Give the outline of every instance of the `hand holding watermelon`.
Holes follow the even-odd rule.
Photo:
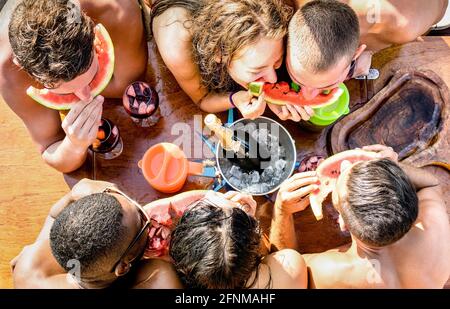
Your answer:
[[[68,139],[74,147],[74,150],[78,149],[84,152],[97,138],[98,128],[100,124],[102,114],[104,98],[101,96],[97,96],[90,102],[86,104],[85,102],[81,101],[73,105],[70,111],[64,119],[62,123],[62,127]]]
[[[301,120],[308,121],[314,113],[313,109],[308,106],[302,106],[288,104],[284,105],[271,104],[269,103],[267,104],[274,114],[276,114],[282,121],[291,120],[296,122],[300,122]]]
[[[319,189],[319,180],[315,172],[306,172],[302,173],[298,173],[294,175],[283,183],[280,188],[275,202],[275,208],[279,211],[290,215],[291,214],[304,210],[309,204],[309,200],[308,195],[313,192]]]
[[[377,153],[377,154],[380,159],[385,158],[389,159],[394,162],[398,164],[398,154],[394,151],[392,147],[390,147],[383,145],[376,144],[376,145],[365,146],[361,149],[363,150]]]
[[[266,107],[266,103],[263,96],[261,96],[257,99],[252,96],[249,92],[245,91],[240,91],[232,95],[232,99],[234,104],[239,110],[244,118],[249,119],[256,119],[264,113]]]

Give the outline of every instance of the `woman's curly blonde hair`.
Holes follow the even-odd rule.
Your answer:
[[[228,67],[230,63],[241,49],[256,42],[261,38],[280,39],[286,35],[290,18],[292,14],[292,8],[280,0],[211,0],[207,1],[201,0],[180,0],[176,1],[160,0],[155,3],[152,14],[153,16],[161,14],[161,10],[165,10],[169,7],[178,6],[183,7],[190,12],[191,18],[185,25],[190,31],[192,35],[193,58],[199,67],[202,85],[210,91],[218,92],[231,90],[235,85],[228,72]]]

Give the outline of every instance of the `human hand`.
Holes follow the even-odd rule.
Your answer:
[[[315,172],[306,172],[302,173],[298,173],[294,175],[290,178],[283,182],[279,190],[275,203],[275,208],[289,215],[303,210],[309,205],[309,199],[308,195],[319,188],[318,182],[319,180]]]
[[[398,154],[394,151],[392,147],[389,147],[384,145],[377,144],[375,145],[364,146],[361,150],[369,151],[377,153],[377,154],[380,159],[385,158],[389,159],[393,162],[398,163]]]
[[[244,118],[253,120],[261,116],[264,112],[266,107],[266,103],[264,99],[264,94],[261,94],[258,98],[254,98],[248,91],[240,91],[233,94],[232,99],[236,108],[238,108]]]
[[[256,210],[257,204],[256,202],[251,195],[237,192],[235,191],[229,191],[223,195],[225,198],[240,205],[239,207],[248,214],[252,216],[256,216]]]
[[[373,52],[369,51],[364,51],[358,58],[355,65],[354,74],[349,78],[354,78],[360,76],[365,76],[369,74],[369,70],[371,66],[372,56],[373,56]]]
[[[314,112],[312,108],[308,106],[300,106],[288,104],[284,105],[280,105],[272,104],[268,103],[269,108],[271,109],[273,113],[277,115],[283,121],[287,120],[291,120],[297,122],[302,120],[306,121],[310,119]]]
[[[88,103],[81,101],[73,105],[70,111],[64,119],[62,123],[62,127],[67,137],[75,149],[84,151],[96,140],[98,129],[101,123],[101,120],[104,98],[103,96],[98,96]]]

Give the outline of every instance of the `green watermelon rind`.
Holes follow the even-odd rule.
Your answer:
[[[249,84],[249,89],[248,89],[251,95],[256,96],[256,97],[260,96],[263,90],[263,85],[264,87],[265,82],[253,82]]]
[[[105,27],[101,23],[96,25],[98,31],[102,34],[108,48],[108,56],[110,60],[110,64],[107,68],[105,76],[102,83],[99,84],[95,89],[91,89],[94,97],[100,94],[106,88],[110,81],[114,73],[115,61],[114,46],[111,38]],[[57,104],[51,101],[44,98],[42,93],[49,90],[45,89],[38,89],[30,85],[26,91],[27,95],[40,104],[54,110],[70,110],[71,106],[80,101],[78,100],[71,102],[61,104]]]
[[[345,92],[341,84],[336,92],[328,101],[321,104],[309,105],[301,105],[304,106],[309,106],[314,109],[322,108],[330,105],[336,103],[339,99],[344,93]],[[252,82],[248,85],[250,94],[256,97],[260,96],[263,91],[264,82]],[[271,104],[280,105],[284,105],[287,103],[277,100],[272,100],[271,98],[267,97],[264,99]]]

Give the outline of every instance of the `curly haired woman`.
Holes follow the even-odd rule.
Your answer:
[[[263,114],[266,104],[263,97],[256,99],[246,91],[249,83],[255,81],[264,81],[273,83],[277,81],[276,70],[283,64],[284,46],[284,39],[292,12],[291,7],[281,0],[225,0],[221,1],[187,0],[158,0],[152,7],[152,31],[161,56],[181,87],[202,110],[213,113],[223,111],[235,106],[245,118],[253,119]],[[286,106],[283,119],[301,120],[308,119],[312,111],[300,107]],[[272,110],[278,108],[269,104]]]

